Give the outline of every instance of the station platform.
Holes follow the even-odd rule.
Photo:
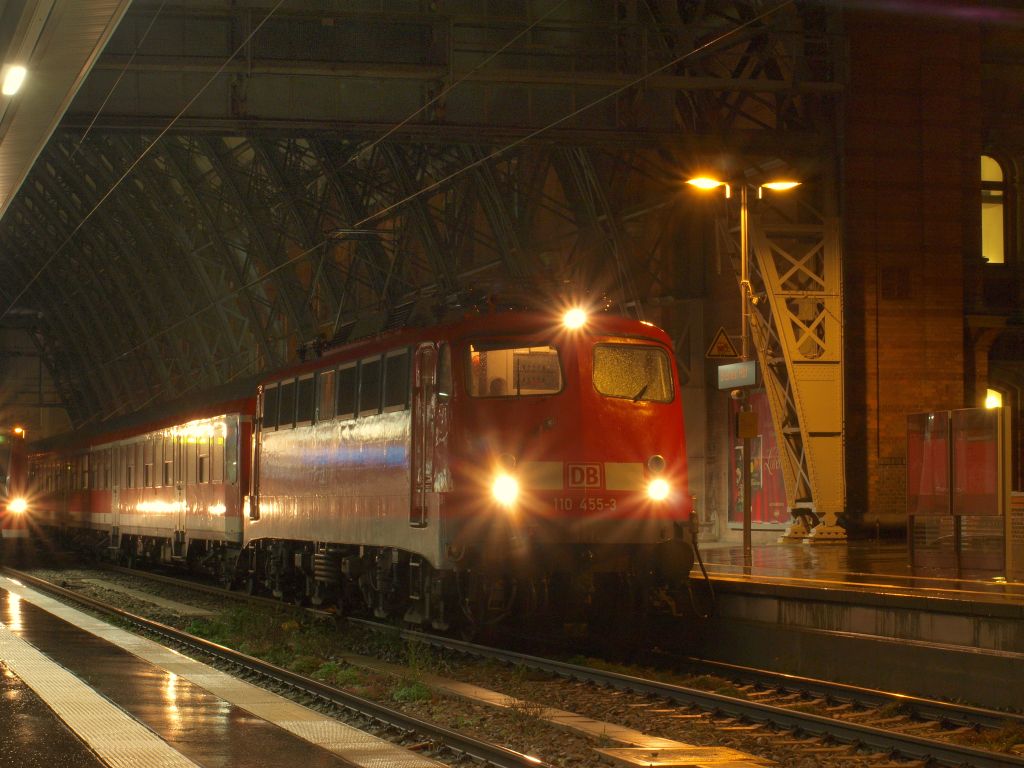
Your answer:
[[[732,543],[700,543],[700,552],[708,573],[718,579],[846,591],[953,600],[959,599],[996,604],[1024,605],[1024,582],[1009,582],[996,572],[964,569],[958,574],[955,566],[943,567],[915,568],[911,566],[908,546],[903,542],[863,540],[824,544],[777,543],[774,533],[771,541],[754,541],[751,550],[751,566],[745,567],[742,546]],[[692,575],[699,576],[696,567]]]
[[[700,548],[708,579],[696,564],[691,572],[697,612],[705,617],[698,655],[717,661],[769,669],[939,699],[956,698],[982,707],[1024,711],[1024,693],[1005,681],[1024,679],[1024,582],[1007,582],[1000,573],[957,573],[955,568],[911,568],[907,546],[899,542],[857,541],[827,544],[777,543],[754,539],[749,567],[740,545],[711,543]]]
[[[160,766],[164,768],[301,765],[313,768],[389,765],[405,768],[438,768],[441,764],[352,727],[146,639],[92,617],[5,576],[0,578],[0,766]]]

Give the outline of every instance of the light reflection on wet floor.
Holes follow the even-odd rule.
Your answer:
[[[978,600],[1024,604],[1024,583],[1005,581],[1002,572],[994,569],[962,568],[959,573],[954,563],[930,567],[911,567],[907,544],[870,541],[853,541],[833,544],[755,543],[751,549],[751,565],[748,572],[744,565],[743,548],[737,545],[706,544],[701,546],[701,555],[710,574],[750,580],[806,586],[831,586],[865,590],[881,587],[926,595],[941,593],[960,594]]]
[[[9,592],[0,589],[0,623],[77,676],[155,732],[172,746],[203,766],[214,768],[243,765],[257,768],[296,763],[311,768],[351,765],[338,757],[228,703],[175,674],[143,661],[131,654],[54,616]]]

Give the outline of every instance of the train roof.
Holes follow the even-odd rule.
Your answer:
[[[563,313],[534,311],[498,311],[494,312],[473,312],[430,326],[410,327],[340,343],[315,345],[299,363],[265,374],[261,379],[267,383],[287,375],[293,375],[316,370],[333,361],[338,361],[420,341],[470,339],[474,337],[503,336],[555,337],[567,333],[602,336],[608,335],[647,338],[670,345],[670,339],[664,331],[651,323],[608,313],[591,313],[584,328],[569,332],[562,323]]]
[[[257,376],[248,378],[202,392],[192,394],[124,416],[118,417],[84,427],[80,429],[31,442],[30,451],[37,453],[43,453],[58,449],[81,448],[101,442],[108,442],[201,418],[207,418],[229,413],[250,414],[254,413]]]

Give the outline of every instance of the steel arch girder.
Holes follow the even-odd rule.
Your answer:
[[[84,338],[87,345],[94,350],[98,349],[94,342],[101,339],[108,349],[107,359],[116,359],[117,351],[113,345],[111,329],[104,327],[102,316],[91,293],[82,289],[75,293],[66,293],[66,280],[53,276],[50,269],[46,269],[39,275],[51,281],[65,298],[59,307],[49,306],[64,321],[66,338],[80,341]],[[12,205],[8,215],[14,214],[27,227],[35,232],[37,242],[25,251],[36,253],[40,264],[44,264],[65,240],[69,232],[61,232],[56,225],[62,221],[60,216],[43,218],[36,194],[49,195],[45,186],[25,185]],[[126,378],[113,376],[107,366],[95,364],[100,355],[93,355],[91,360],[82,359],[80,375],[91,380],[96,391],[106,390],[106,396],[97,399],[102,403],[121,401],[131,402],[130,388],[126,389]],[[83,335],[76,327],[76,320],[65,316],[79,304],[84,308],[93,322],[94,333]],[[93,274],[84,270],[77,257],[64,262],[68,265],[73,264],[83,272],[83,277],[94,278]],[[97,389],[92,375],[98,368],[103,384]],[[57,210],[57,203],[43,199],[48,210]],[[38,296],[42,294],[37,283],[29,289]],[[87,278],[78,283],[80,288],[91,283]],[[109,285],[99,284],[99,291],[109,291]],[[125,328],[115,324],[116,332],[123,334]],[[95,254],[82,251],[91,260],[97,258]],[[7,231],[17,231],[17,227],[12,227]],[[114,304],[113,297],[107,302]],[[81,301],[74,301],[77,295]]]
[[[61,374],[65,380],[78,380],[79,400],[87,400],[90,405],[87,413],[68,412],[73,424],[80,425],[87,414],[99,412],[102,404],[118,391],[116,383],[105,368],[100,369],[98,376],[89,375],[93,372],[88,365],[89,357],[84,355],[83,348],[93,343],[94,336],[109,342],[106,335],[86,332],[87,343],[81,347],[74,345],[67,345],[62,355],[66,361],[74,361],[75,376],[69,376],[67,363],[61,369],[62,373],[52,372],[54,378]],[[76,328],[70,321],[68,313],[75,305],[65,290],[65,281],[46,277],[53,283],[55,293],[61,297],[60,307],[56,309],[51,305],[48,311],[41,310],[48,326],[53,329],[60,325],[60,332],[52,331],[52,338],[65,340],[82,337],[82,320]],[[24,272],[26,283],[33,278],[32,271],[27,264],[21,264],[13,261],[13,255],[20,250],[17,246],[7,250],[15,266]],[[96,331],[100,328],[93,304],[85,299],[86,312]],[[31,299],[34,293],[44,293],[37,282],[21,300]],[[24,212],[13,206],[7,213],[8,217],[24,217]],[[0,236],[5,241],[9,242],[14,233],[8,226]],[[20,199],[15,205],[21,205]],[[25,225],[34,228],[32,224]]]

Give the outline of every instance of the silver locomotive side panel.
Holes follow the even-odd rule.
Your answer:
[[[273,539],[400,548],[419,555],[436,564],[440,558],[439,525],[410,526],[412,419],[410,409],[360,417],[352,420],[330,420],[278,431],[260,432],[259,460],[258,517],[246,524],[246,542],[262,539]]]

